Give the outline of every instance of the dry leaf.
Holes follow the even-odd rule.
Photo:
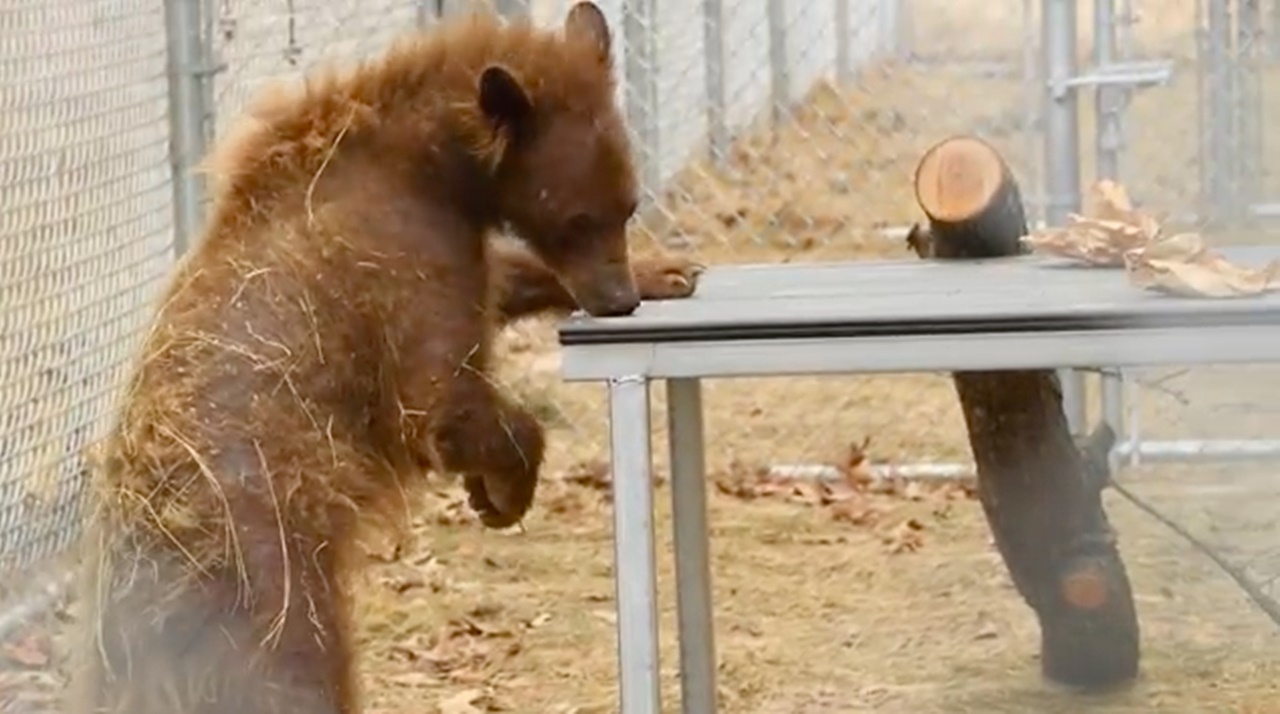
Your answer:
[[[1091,190],[1096,207],[1095,212],[1097,217],[1109,220],[1125,220],[1127,216],[1133,212],[1133,206],[1125,188],[1111,179],[1104,179],[1095,183]]]
[[[1280,262],[1273,261],[1261,270],[1234,265],[1206,246],[1198,234],[1184,233],[1159,241],[1139,250],[1131,251],[1125,255],[1125,265],[1131,283],[1137,287],[1184,297],[1233,298],[1255,296],[1276,288],[1277,278],[1280,278]]]
[[[612,487],[611,469],[608,462],[601,460],[579,461],[570,466],[563,478],[567,483],[598,491],[610,491]]]
[[[1116,221],[1138,227],[1155,239],[1159,237],[1160,229],[1160,221],[1157,217],[1135,209],[1125,189],[1114,181],[1107,179],[1098,182],[1092,187],[1093,209],[1089,216],[1105,221]]]
[[[831,508],[830,513],[833,520],[857,526],[873,526],[877,524],[884,513],[883,509],[868,500],[864,499],[856,501],[852,500],[837,504]]]
[[[1124,188],[1113,181],[1103,180],[1093,187],[1094,208],[1090,215],[1070,214],[1066,226],[1037,230],[1022,238],[1023,242],[1037,252],[1078,260],[1097,266],[1118,267],[1124,265],[1124,256],[1127,251],[1140,248],[1158,239],[1161,231],[1160,223],[1155,217],[1134,208]]]
[[[439,701],[438,706],[440,714],[483,714],[483,710],[475,705],[484,695],[482,691],[474,689],[469,689],[447,698]]]
[[[5,643],[0,648],[0,652],[6,660],[22,666],[33,668],[39,668],[47,666],[50,660],[49,653],[40,644],[34,636],[28,636],[16,641]]]
[[[1159,226],[1149,222],[1138,224],[1090,218],[1073,214],[1068,217],[1068,226],[1037,230],[1023,238],[1023,242],[1037,252],[1083,261],[1095,266],[1118,267],[1124,265],[1124,255],[1127,251],[1142,247],[1157,238]]]
[[[870,459],[868,455],[868,448],[870,444],[870,437],[864,437],[863,442],[850,444],[844,456],[841,470],[847,483],[856,488],[862,487],[874,480],[874,476],[870,469]]]
[[[903,497],[910,501],[920,501],[924,499],[925,495],[925,487],[917,481],[907,482],[903,490]]]
[[[891,553],[896,554],[907,552],[916,552],[923,544],[923,539],[919,532],[925,527],[917,520],[912,518],[902,522],[890,533],[881,540],[888,546]]]
[[[593,610],[590,614],[594,617],[615,626],[617,623],[617,616],[616,612],[607,610]]]

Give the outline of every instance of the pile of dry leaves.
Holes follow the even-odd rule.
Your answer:
[[[1259,270],[1232,264],[1205,244],[1203,237],[1196,233],[1164,234],[1161,219],[1134,208],[1124,187],[1105,179],[1093,187],[1093,209],[1088,216],[1071,214],[1066,226],[1043,229],[1024,237],[1023,241],[1035,251],[1081,261],[1098,267],[1123,267],[1132,284],[1138,287],[1186,297],[1234,298],[1257,295],[1277,288],[1280,277],[1280,262],[1274,261]]]

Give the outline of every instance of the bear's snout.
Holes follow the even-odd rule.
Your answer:
[[[630,315],[637,309],[640,303],[640,297],[638,292],[630,282],[607,288],[598,295],[592,298],[583,297],[582,304],[583,309],[594,317],[613,317]]]

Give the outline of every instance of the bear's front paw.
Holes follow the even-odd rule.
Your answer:
[[[496,461],[502,466],[484,473],[470,473],[463,480],[469,497],[469,504],[487,528],[507,528],[519,522],[532,506],[545,446],[545,440],[541,426],[534,416],[518,408],[508,415],[498,448],[507,453]]]
[[[661,256],[633,260],[633,273],[641,299],[652,300],[677,299],[691,296],[696,290],[698,277],[705,269],[704,265],[680,256]]]

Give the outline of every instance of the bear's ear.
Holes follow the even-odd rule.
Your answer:
[[[504,129],[510,132],[513,138],[523,134],[531,117],[532,111],[532,104],[527,94],[516,78],[505,68],[492,64],[481,73],[479,88],[479,105],[482,112],[497,129]]]
[[[611,56],[611,33],[604,14],[594,2],[584,1],[575,4],[567,14],[564,25],[566,36],[593,42],[599,49],[601,62],[609,63]]]

